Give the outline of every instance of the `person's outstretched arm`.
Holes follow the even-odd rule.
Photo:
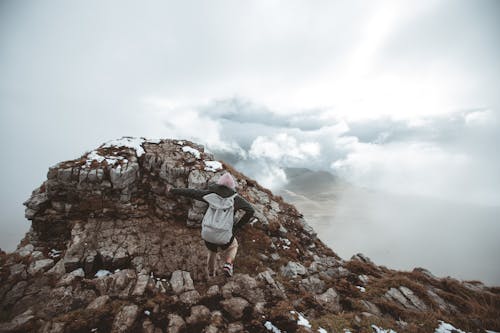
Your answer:
[[[176,195],[180,195],[194,199],[201,201],[205,201],[202,197],[209,193],[209,191],[207,190],[203,190],[184,188],[170,188],[169,191],[172,194]]]
[[[242,197],[238,195],[235,198],[235,210],[237,210],[241,209],[245,211],[245,213],[241,219],[236,223],[234,224],[233,229],[233,233],[238,230],[242,228],[243,226],[249,222],[255,211],[251,204]]]

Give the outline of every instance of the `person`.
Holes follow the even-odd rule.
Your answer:
[[[233,274],[233,267],[235,258],[238,248],[238,242],[235,237],[235,233],[248,223],[254,214],[254,209],[251,204],[236,192],[236,183],[231,174],[226,172],[218,179],[217,183],[209,185],[207,190],[203,190],[184,188],[171,188],[167,190],[174,195],[180,195],[206,202],[209,206],[204,216],[204,220],[202,223],[202,237],[208,250],[206,274],[209,277],[216,275],[216,263],[217,253],[220,248],[225,262],[223,266],[224,273],[230,278]],[[225,232],[221,229],[210,229],[210,233],[219,233],[214,235],[209,235],[204,225],[205,219],[216,218],[215,224],[224,222],[216,220],[221,220],[225,217],[218,217],[213,214],[214,203],[222,203],[226,205],[225,208],[233,208],[229,210],[230,216],[225,218],[230,220],[230,224]],[[246,211],[240,220],[234,223],[234,212],[240,209]],[[226,213],[226,209],[222,210]]]

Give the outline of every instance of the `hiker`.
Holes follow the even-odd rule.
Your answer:
[[[236,183],[231,174],[226,172],[218,180],[216,184],[210,184],[207,190],[201,190],[185,188],[170,188],[169,192],[176,195],[180,195],[206,202],[209,206],[206,211],[202,222],[202,237],[208,250],[207,264],[206,273],[208,277],[216,276],[216,258],[218,249],[222,249],[222,255],[225,261],[223,268],[225,274],[230,278],[233,274],[233,265],[238,247],[238,243],[234,233],[246,224],[254,214],[254,208],[244,198],[237,194],[236,189]],[[246,214],[236,223],[234,223],[234,212],[240,209],[244,210]]]

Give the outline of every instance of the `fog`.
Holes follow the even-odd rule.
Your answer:
[[[416,265],[438,268],[434,271],[498,282],[498,273],[485,271],[491,259],[486,253],[498,252],[490,240],[499,236],[496,210],[500,203],[500,159],[495,145],[500,139],[499,109],[500,47],[499,1],[423,1],[404,3],[397,1],[238,1],[218,0],[207,3],[200,1],[28,1],[4,0],[0,2],[0,170],[1,191],[0,248],[12,251],[29,227],[22,204],[45,179],[48,168],[62,160],[73,159],[105,142],[126,135],[153,138],[177,138],[197,141],[267,187],[277,191],[291,184],[286,168],[305,168],[328,173],[352,186],[332,201],[334,212],[316,224],[318,229],[330,225],[328,243],[345,257],[356,249],[377,260],[400,268]],[[379,242],[382,236],[366,240],[355,228],[385,230],[381,235],[398,234],[391,252]],[[468,239],[468,259],[459,265],[465,247],[433,237],[432,230],[454,230],[450,239]],[[428,258],[425,250],[408,250],[407,244],[418,246],[425,234],[430,247],[450,256]],[[309,207],[318,207],[320,198],[310,199]],[[404,225],[409,233],[395,232]],[[472,233],[472,225],[485,233]],[[387,205],[400,208],[393,214]],[[362,202],[364,209],[355,208]]]
[[[425,197],[394,194],[361,188],[346,184],[333,186],[334,190],[324,193],[297,193],[283,192],[284,197],[296,205],[323,240],[343,258],[348,259],[353,255],[360,252],[368,255],[377,264],[392,268],[411,270],[416,267],[423,267],[431,271],[434,275],[442,277],[450,276],[466,280],[480,280],[489,285],[500,285],[500,267],[494,264],[500,251],[500,245],[498,241],[500,208],[467,204],[461,204]]]

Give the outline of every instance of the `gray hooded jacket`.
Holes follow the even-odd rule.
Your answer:
[[[217,184],[210,184],[207,190],[203,190],[183,188],[174,188],[170,190],[170,193],[177,195],[180,195],[192,198],[200,201],[207,202],[203,197],[210,193],[215,193],[225,198],[235,194],[237,192],[226,186]],[[254,213],[254,209],[249,202],[239,195],[236,195],[234,199],[234,211],[241,209],[245,211],[244,215],[239,221],[234,224],[233,228],[233,232],[239,229],[244,225],[249,222]]]

